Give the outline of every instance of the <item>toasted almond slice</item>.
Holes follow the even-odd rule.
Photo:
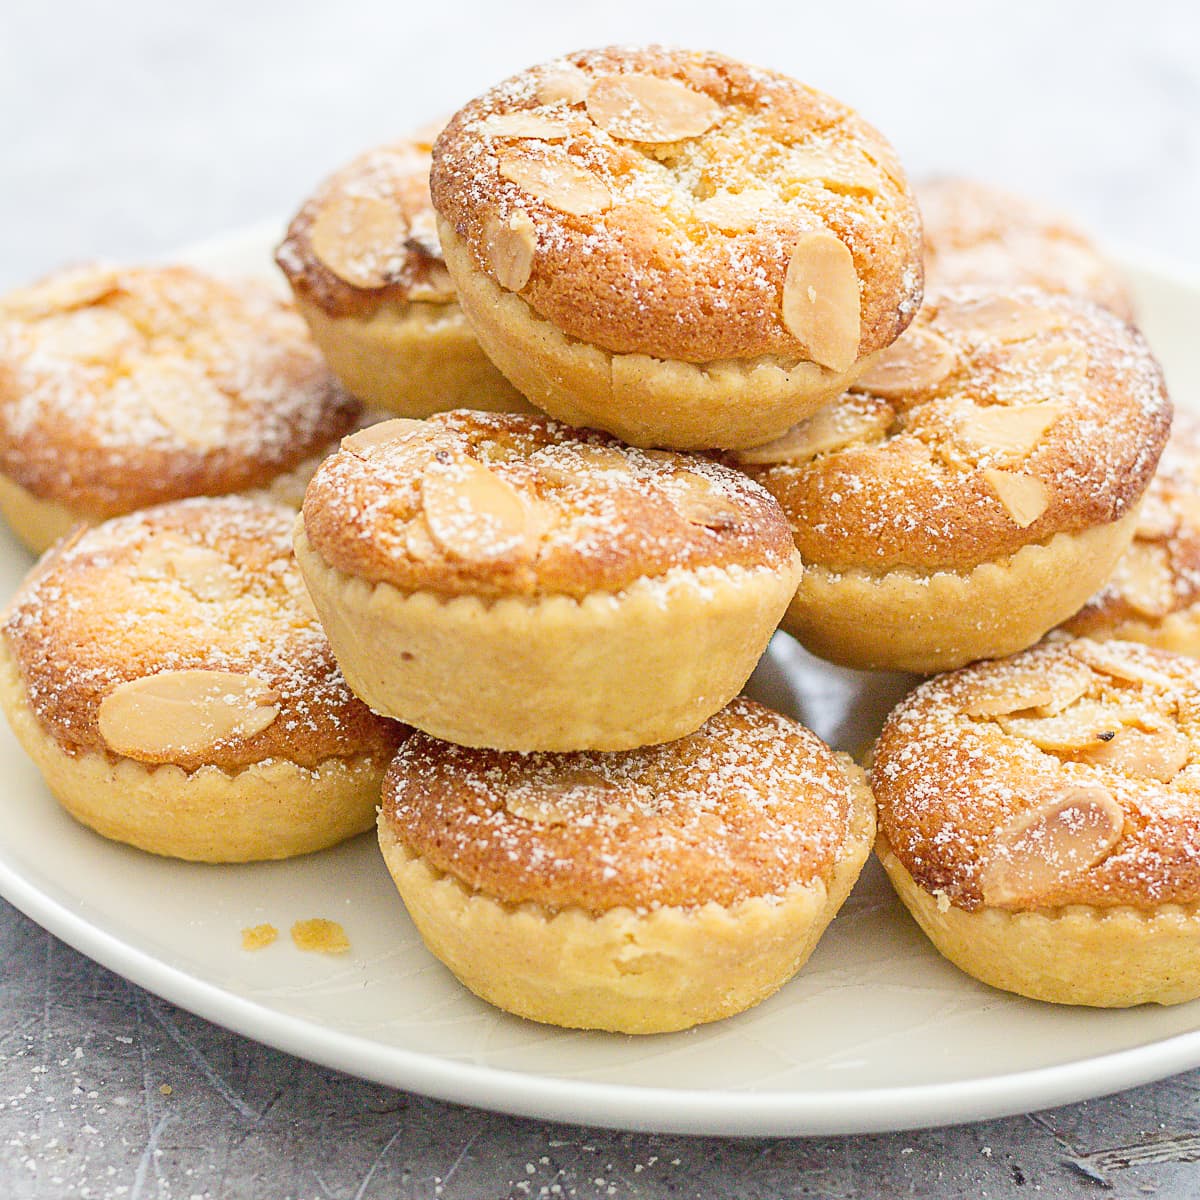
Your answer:
[[[808,148],[791,148],[786,157],[784,167],[788,175],[800,180],[816,182],[834,191],[850,190],[877,193],[880,185],[880,178],[876,170],[864,159],[857,163],[848,160],[845,155],[838,155],[830,149]]]
[[[1086,665],[1074,659],[1049,659],[1015,668],[1010,667],[971,682],[968,701],[961,707],[964,714],[971,717],[1002,716],[1024,711],[1031,711],[1041,716],[1052,716],[1073,704],[1089,690],[1096,677]]]
[[[140,348],[144,339],[130,320],[114,308],[94,306],[79,308],[67,313],[58,312],[39,318],[29,331],[39,354],[107,365]]]
[[[578,486],[593,476],[616,473],[627,479],[634,473],[634,463],[630,455],[616,446],[563,443],[547,447],[534,453],[530,460],[541,476],[553,484],[571,486]]]
[[[425,421],[406,418],[393,418],[369,425],[342,438],[340,444],[341,449],[360,458],[366,458],[372,450],[379,446],[398,440],[406,439],[430,428]]]
[[[1144,685],[1158,691],[1171,691],[1175,686],[1170,677],[1149,665],[1120,643],[1101,642],[1081,638],[1072,640],[1067,644],[1071,654],[1094,670],[1125,682]]]
[[[528,213],[521,209],[517,209],[505,220],[497,219],[489,223],[486,231],[490,246],[490,255],[493,272],[498,283],[508,291],[519,292],[524,288],[530,277],[537,245],[536,228]]]
[[[1124,811],[1108,790],[1098,786],[1068,786],[1033,809],[1019,816],[996,833],[991,854],[979,874],[984,903],[990,906],[1038,905],[1059,886],[1105,859],[1119,842],[1124,829]]]
[[[1175,610],[1179,603],[1175,577],[1168,548],[1164,545],[1135,540],[1128,548],[1119,563],[1112,582],[1125,602],[1139,614],[1153,620],[1160,619]]]
[[[1082,384],[1086,378],[1088,359],[1087,348],[1077,342],[1063,338],[1045,342],[1032,342],[1009,347],[1003,356],[1006,370],[1030,376],[1044,387],[1050,379],[1059,390],[1068,384]]]
[[[479,123],[479,132],[491,138],[526,138],[549,141],[562,140],[572,132],[568,122],[559,117],[530,110],[522,110],[513,112],[492,114]]]
[[[1162,496],[1152,491],[1144,496],[1138,515],[1135,536],[1139,541],[1160,541],[1170,537],[1178,530],[1180,522],[1179,517],[1172,507]]]
[[[208,451],[225,444],[231,416],[230,398],[203,375],[199,368],[183,360],[162,359],[142,361],[135,376],[129,379],[128,386],[135,391],[140,401],[178,442],[195,450]]]
[[[182,756],[201,754],[227,742],[249,738],[267,728],[279,716],[278,693],[254,677],[234,672],[195,669],[163,672],[125,682],[108,694],[99,704],[98,723],[101,736],[113,752],[144,762],[168,762]]]
[[[638,73],[604,76],[593,83],[587,93],[586,104],[588,114],[596,125],[614,138],[647,143],[667,143],[697,136],[708,130],[719,118],[721,106],[709,97],[676,80]]]
[[[181,537],[163,535],[148,544],[138,557],[133,572],[139,580],[169,580],[177,584],[198,600],[205,602],[230,603],[242,594],[234,568],[219,552],[209,547],[190,542]]]
[[[405,530],[405,551],[416,562],[429,562],[439,557],[439,550],[431,536],[428,524],[423,513],[409,522]]]
[[[987,468],[982,473],[983,478],[999,499],[1018,528],[1026,528],[1035,522],[1045,511],[1049,503],[1049,493],[1044,483],[1036,476],[995,468]]]
[[[407,295],[409,300],[413,302],[441,304],[451,303],[457,299],[457,294],[447,268],[441,263],[428,264],[421,276],[409,286]]]
[[[331,272],[353,286],[371,289],[386,285],[403,257],[405,240],[409,232],[408,222],[403,212],[396,206],[376,196],[336,192],[318,213],[309,231],[309,241],[313,251]]]
[[[117,268],[86,266],[58,272],[37,283],[0,298],[0,315],[26,320],[33,320],[78,309],[95,304],[120,289],[120,274]]]
[[[889,400],[902,401],[934,388],[950,375],[957,367],[957,354],[945,339],[923,327],[910,326],[868,369],[852,386],[856,391],[866,391]]]
[[[561,158],[538,161],[531,158],[513,158],[502,159],[499,165],[499,174],[536,199],[559,211],[579,216],[590,215],[606,211],[612,206],[612,195],[606,185],[581,166]]]
[[[739,232],[755,228],[762,218],[763,213],[777,207],[779,202],[774,193],[762,188],[751,187],[739,192],[722,191],[696,203],[692,214],[699,220],[727,232]]]
[[[584,811],[594,811],[597,805],[618,794],[618,788],[598,772],[586,767],[570,767],[562,770],[551,778],[534,780],[523,788],[509,792],[505,799],[505,807],[509,813],[538,825],[563,825],[577,822]]]
[[[734,452],[738,462],[749,465],[807,462],[819,454],[831,452],[856,443],[878,442],[885,437],[894,418],[893,410],[887,403],[869,396],[846,395],[793,427],[787,433],[769,443]]]
[[[1062,414],[1062,406],[1052,401],[1036,404],[979,406],[974,404],[963,409],[956,420],[955,436],[957,440],[973,450],[1018,460],[1028,457],[1049,428]]]
[[[847,370],[857,358],[861,331],[859,282],[852,255],[843,242],[827,230],[805,233],[793,244],[784,282],[782,302],[782,321],[815,363],[838,372]]]
[[[942,305],[937,312],[935,323],[939,329],[985,337],[1004,343],[1019,341],[1045,331],[1062,328],[1066,319],[1058,312],[1042,308],[1032,303],[1001,294],[989,294],[965,301]]]
[[[1128,706],[1082,699],[1052,716],[998,715],[997,721],[1006,734],[1027,739],[1044,751],[1054,754],[1074,754],[1087,751],[1113,739],[1120,729],[1139,720],[1141,711]]]
[[[537,81],[536,94],[539,103],[548,105],[562,102],[569,105],[583,102],[586,99],[589,87],[589,78],[583,71],[571,64],[559,64],[543,71]]]
[[[1136,777],[1170,782],[1186,764],[1190,755],[1190,743],[1177,729],[1167,727],[1145,730],[1132,726],[1126,726],[1119,730],[1110,741],[1088,748],[1080,756],[1083,760],[1094,765],[1105,766]]]
[[[708,478],[695,472],[685,470],[671,477],[668,484],[669,495],[674,506],[690,523],[718,531],[736,528],[747,523],[747,515],[719,485]]]
[[[435,543],[449,556],[468,562],[490,562],[508,559],[529,559],[536,551],[538,533],[529,504],[513,486],[487,467],[473,459],[461,456],[430,463],[422,479],[421,489],[425,521]]]

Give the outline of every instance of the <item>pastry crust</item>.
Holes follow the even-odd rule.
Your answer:
[[[739,700],[679,743],[618,755],[544,755],[527,758],[441,746],[422,736],[390,771],[378,829],[385,860],[425,943],[469,988],[490,1002],[527,1018],[571,1027],[647,1033],[680,1029],[740,1012],[778,989],[804,962],[860,874],[874,831],[873,801],[858,768],[844,755],[835,755],[807,730],[746,700]]]
[[[1079,612],[1061,625],[1063,632],[1098,639],[1129,640],[1200,658],[1200,421],[1186,412],[1178,414],[1157,472],[1148,487],[1132,542],[1108,581]]]
[[[383,769],[406,730],[373,715],[352,695],[337,669],[290,552],[291,511],[279,506],[227,497],[182,501],[119,518],[60,542],[34,569],[4,612],[2,648],[9,670],[2,703],[16,732],[66,809],[101,832],[163,854],[231,862],[305,852],[368,828]]]
[[[963,288],[931,294],[916,323],[846,395],[781,438],[730,457],[777,498],[791,521],[795,542],[809,568],[786,626],[819,653],[847,665],[937,671],[1028,646],[1101,585],[1134,532],[1130,516],[1153,472],[1170,428],[1171,408],[1159,368],[1137,331],[1086,301],[1032,291]],[[950,594],[963,606],[944,609],[944,636],[933,626]]]
[[[23,506],[20,494],[7,487],[8,511],[32,521],[15,529],[32,546],[39,547],[62,508],[76,522],[95,522],[167,500],[265,489],[323,451],[355,426],[361,408],[333,380],[298,316],[261,284],[222,282],[185,266],[122,268],[94,266],[59,272],[0,299],[0,474],[40,504]]]
[[[294,292],[296,302],[328,364],[346,388],[363,401],[402,416],[420,417],[455,407],[524,411],[529,406],[483,353],[457,303],[438,241],[428,184],[433,132],[368,150],[322,183],[293,219],[275,257]]]
[[[931,289],[969,284],[984,284],[1005,287],[1034,286],[1049,292],[1083,296],[1130,322],[1135,316],[1132,298],[1122,277],[1086,234],[1062,216],[1027,199],[977,181],[950,177],[927,180],[915,186],[924,226],[924,263],[927,282]]]
[[[452,742],[517,750],[619,749],[662,741],[690,732],[743,686],[795,589],[800,567],[783,516],[762,490],[721,465],[668,452],[639,452],[592,431],[570,430],[544,418],[458,412],[379,428],[369,444],[353,439],[317,472],[296,528],[296,555],[342,669],[355,692],[374,708]]]
[[[1170,1003],[1200,995],[1194,967],[1200,954],[1200,868],[1200,666],[1188,659],[1123,642],[1051,641],[1010,659],[978,664],[922,684],[891,714],[875,749],[871,778],[879,809],[881,855],[905,902],[947,958],[989,983],[1045,1000],[1115,1006],[1150,1001]]]
[[[690,447],[747,445],[782,431],[789,396],[793,421],[820,405],[905,328],[920,303],[919,219],[901,169],[886,141],[847,107],[786,77],[712,54],[647,47],[582,52],[521,72],[456,113],[435,144],[431,184],[447,265],[486,350],[534,403],[577,423],[597,425],[638,443]],[[732,412],[738,395],[744,407],[762,411],[758,429]],[[677,414],[664,406],[680,382],[689,393]],[[704,397],[719,407],[710,426],[701,421]],[[502,314],[488,308],[494,288],[505,301]],[[775,393],[758,404],[757,380]]]

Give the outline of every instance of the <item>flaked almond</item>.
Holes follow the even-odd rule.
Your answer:
[[[366,458],[372,450],[379,446],[392,442],[409,438],[430,428],[425,421],[406,418],[392,418],[362,428],[342,438],[340,444],[341,449],[359,458]]]
[[[1096,786],[1070,786],[1015,819],[996,833],[991,854],[979,874],[984,904],[998,906],[1037,905],[1053,895],[1053,890],[1107,858],[1120,840],[1124,829],[1124,814],[1120,805],[1106,789]]]
[[[108,365],[123,356],[140,348],[144,339],[134,325],[121,313],[111,308],[97,306],[77,309],[68,313],[55,313],[37,320],[29,332],[38,353],[50,356]]]
[[[495,219],[486,226],[493,274],[501,287],[514,292],[522,291],[530,278],[537,244],[536,230],[533,221],[524,210],[517,209],[506,219]]]
[[[1131,725],[1118,730],[1113,739],[1088,749],[1080,755],[1083,760],[1094,765],[1104,766],[1140,778],[1153,779],[1164,783],[1172,781],[1187,762],[1190,755],[1190,745],[1187,739],[1174,728],[1164,727],[1147,730]]]
[[[232,565],[217,550],[164,534],[148,544],[139,556],[133,570],[140,580],[168,580],[180,586],[198,600],[226,604],[239,598],[244,590]]]
[[[977,406],[973,405],[963,410],[956,421],[955,434],[957,440],[975,451],[1018,460],[1026,458],[1062,413],[1062,407],[1052,401],[1037,404]]]
[[[848,396],[817,411],[813,416],[800,422],[779,438],[760,446],[736,451],[735,456],[742,464],[753,465],[807,462],[819,454],[831,452],[850,445],[880,441],[886,436],[894,417],[893,411],[887,403],[869,396]]]
[[[847,370],[857,358],[861,330],[859,282],[852,255],[844,243],[830,232],[822,230],[804,234],[793,244],[785,277],[782,301],[782,321],[815,363],[838,372]]]
[[[415,562],[429,562],[439,557],[439,550],[432,537],[424,514],[420,514],[409,522],[405,530],[405,551]]]
[[[1061,328],[1066,320],[1059,312],[1042,308],[1030,302],[1001,294],[991,294],[952,303],[945,303],[938,310],[935,320],[939,329],[986,337],[1003,343],[1019,341],[1045,331]]]
[[[565,139],[571,132],[568,122],[559,117],[528,110],[492,114],[479,123],[479,132],[491,138],[526,138],[551,141]]]
[[[32,320],[85,307],[99,302],[120,289],[120,274],[116,268],[88,266],[58,272],[39,282],[0,298],[0,315],[25,320]]]
[[[880,175],[866,159],[854,160],[829,148],[802,148],[793,148],[788,152],[783,166],[789,176],[802,181],[819,183],[831,191],[862,191],[873,193],[879,191]]]
[[[586,99],[590,83],[588,76],[580,69],[570,64],[561,64],[547,68],[541,72],[536,85],[536,96],[539,103],[548,105],[558,103],[572,104],[581,103]]]
[[[1084,699],[1051,716],[998,715],[996,719],[1005,733],[1028,740],[1044,751],[1058,755],[1073,755],[1087,751],[1113,739],[1122,728],[1139,720],[1142,714],[1134,707]]]
[[[196,450],[205,451],[215,449],[225,443],[231,417],[229,396],[209,381],[199,368],[183,361],[164,359],[141,362],[136,375],[130,382],[143,406],[155,417],[177,442]]]
[[[556,485],[580,486],[596,475],[618,473],[626,479],[633,474],[633,463],[629,455],[616,446],[563,443],[537,451],[530,460],[543,478]]]
[[[1162,618],[1175,610],[1179,603],[1174,572],[1168,548],[1164,545],[1142,541],[1134,541],[1128,548],[1119,563],[1113,579],[1116,589],[1127,604],[1141,615],[1153,620]]]
[[[418,277],[409,285],[407,296],[410,301],[422,303],[443,304],[454,302],[457,298],[457,293],[448,270],[442,262],[427,263]]]
[[[720,115],[720,105],[707,96],[676,80],[638,73],[605,76],[591,84],[586,97],[587,112],[592,121],[611,136],[623,140],[652,143],[665,143],[698,136],[713,126]]]
[[[934,388],[950,375],[957,367],[957,354],[947,341],[924,327],[910,326],[891,346],[887,348],[852,386],[856,390],[869,392],[889,400],[902,401]]]
[[[620,793],[615,785],[598,772],[586,767],[564,768],[551,779],[539,779],[519,790],[509,792],[505,799],[507,812],[537,825],[563,825],[575,823],[584,813],[595,810],[597,804]]]
[[[981,473],[985,481],[999,499],[1015,524],[1020,528],[1025,528],[1033,524],[1045,511],[1049,503],[1049,493],[1044,483],[1036,476],[995,468],[988,468]]]
[[[164,672],[122,683],[105,697],[98,708],[99,733],[113,752],[145,762],[169,762],[181,757],[198,755],[231,741],[247,739],[267,728],[279,716],[278,693],[256,678],[235,672],[196,669]]]
[[[683,471],[669,478],[668,493],[675,508],[689,522],[715,531],[730,530],[746,524],[747,515],[734,499],[717,484],[706,477],[691,471]]]
[[[584,168],[563,158],[537,160],[530,158],[511,157],[501,160],[498,168],[501,177],[515,184],[525,192],[552,208],[572,215],[583,216],[607,211],[612,205],[612,195],[606,185]]]
[[[534,556],[540,531],[529,503],[512,485],[481,463],[465,456],[430,463],[423,477],[421,487],[425,523],[434,541],[448,556],[469,562],[493,562],[508,559],[526,560]]]
[[[764,213],[778,206],[777,196],[765,189],[752,187],[740,192],[719,192],[697,203],[693,209],[693,214],[698,220],[727,232],[738,232],[751,229],[758,225]]]
[[[1179,517],[1170,504],[1160,495],[1151,492],[1144,497],[1138,515],[1135,536],[1140,541],[1160,541],[1171,537],[1179,527]]]
[[[1056,339],[1049,341],[1033,342],[1008,348],[1004,356],[1005,367],[1009,371],[1032,377],[1035,383],[1051,379],[1057,387],[1082,384],[1086,378],[1088,360],[1087,349],[1077,342],[1064,339]]]
[[[972,682],[969,697],[962,707],[963,714],[972,717],[995,717],[1026,711],[1042,716],[1052,716],[1073,704],[1089,690],[1096,677],[1086,665],[1074,659],[1050,659],[996,671]]]
[[[404,243],[409,231],[408,220],[397,206],[376,196],[336,192],[320,210],[309,230],[309,242],[313,251],[330,271],[353,286],[372,289],[387,285],[404,256]]]
[[[1071,654],[1094,670],[1127,683],[1134,683],[1164,692],[1172,690],[1174,685],[1170,677],[1146,662],[1143,658],[1120,643],[1100,642],[1080,637],[1069,642],[1068,647]]]

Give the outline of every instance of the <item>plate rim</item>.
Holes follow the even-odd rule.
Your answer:
[[[380,1042],[270,1007],[172,964],[89,920],[28,879],[0,853],[0,896],[54,936],[139,987],[235,1033],[315,1063],[371,1081],[451,1102],[523,1117],[640,1132],[748,1137],[881,1133],[958,1124],[1013,1115],[1109,1094],[1200,1066],[1200,1027],[1124,1049],[1038,1068],[968,1080],[853,1089],[752,1091],[733,1088],[680,1089],[564,1078],[462,1060]],[[1200,293],[1200,270],[1127,245],[1109,249],[1120,266],[1172,287]],[[191,244],[169,257],[196,262],[230,253],[278,234],[283,224],[266,220]]]

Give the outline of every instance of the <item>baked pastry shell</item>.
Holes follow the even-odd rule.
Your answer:
[[[939,952],[961,970],[988,985],[1040,1001],[1107,1008],[1128,1007],[1144,1003],[1175,1004],[1200,997],[1200,915],[1193,906],[1166,904],[1147,912],[1127,906],[1108,909],[1086,905],[1019,911],[984,906],[972,912],[943,902],[919,886],[893,852],[882,832],[875,849],[900,899]]]
[[[808,361],[791,362],[772,356],[701,363],[659,359],[645,354],[615,353],[570,337],[539,315],[522,298],[501,288],[476,266],[469,250],[445,220],[439,218],[439,235],[446,263],[459,294],[459,303],[487,355],[529,402],[567,424],[604,429],[633,445],[681,449],[742,448],[770,441],[847,389],[881,352],[861,356],[846,372],[837,373]]]
[[[643,579],[616,593],[596,592],[579,601],[567,596],[509,597],[487,603],[473,596],[444,597],[427,591],[407,593],[385,582],[373,583],[331,567],[310,544],[300,517],[295,534],[296,557],[340,667],[351,689],[374,711],[397,718],[442,739],[463,745],[525,751],[619,750],[668,741],[693,731],[737,694],[751,674],[795,589],[800,569],[798,554],[787,568],[704,567]]]
[[[978,659],[1000,657],[1026,648],[1079,608],[1103,584],[1132,539],[1137,520],[1136,507],[1117,521],[1074,533],[1057,533],[1048,542],[1028,545],[1005,559],[986,562],[967,572],[898,570],[875,573],[857,569],[837,571],[808,563],[781,626],[813,653],[845,667],[932,673],[952,669]]]
[[[496,1006],[526,1018],[560,1026],[639,1034],[675,1031],[742,1012],[775,992],[800,969],[853,887],[868,854],[875,829],[875,804],[860,774],[848,773],[852,794],[851,827],[843,852],[828,878],[796,883],[781,897],[750,897],[727,906],[711,902],[695,907],[662,906],[641,911],[622,906],[596,915],[581,908],[548,909],[535,903],[504,904],[439,871],[405,846],[382,815],[378,833],[385,863],[425,944],[472,992]]]
[[[0,638],[0,702],[19,743],[35,762],[52,794],[72,817],[105,837],[160,855],[205,862],[240,862],[288,858],[328,847],[372,827],[387,762],[386,755],[374,754],[329,758],[308,769],[283,758],[270,758],[231,772],[209,765],[190,772],[172,764],[148,765],[121,756],[91,751],[69,754],[39,721],[27,701],[25,687],[10,649]]]

